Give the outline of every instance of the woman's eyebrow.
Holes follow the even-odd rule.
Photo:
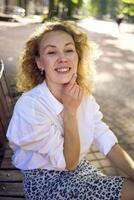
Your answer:
[[[56,48],[58,46],[49,44],[47,45],[42,49],[44,50],[49,47]],[[65,44],[65,46],[72,45],[74,46],[74,43],[73,42],[69,42]]]
[[[43,48],[44,50],[49,47],[57,48],[55,47],[57,46],[49,44],[47,45]]]
[[[73,42],[69,42],[65,44],[65,46],[72,45],[74,46],[74,43]]]

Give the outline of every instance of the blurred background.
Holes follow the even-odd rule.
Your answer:
[[[134,20],[134,1],[132,0],[1,0],[0,3],[0,11],[1,19],[4,18],[4,14],[11,15],[18,15],[24,17],[24,16],[33,15],[38,15],[42,16],[42,18],[46,19],[55,16],[55,17],[68,18],[78,18],[78,19],[82,18],[86,16],[94,16],[100,19],[105,19],[109,20],[114,19],[115,21],[118,17],[120,20],[123,16],[128,22],[133,22]]]

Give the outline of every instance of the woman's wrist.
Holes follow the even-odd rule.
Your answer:
[[[63,114],[64,118],[76,118],[77,110],[70,109],[66,109],[65,107],[64,112],[64,116]]]

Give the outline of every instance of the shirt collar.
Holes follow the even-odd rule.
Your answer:
[[[55,98],[55,97],[51,92],[48,87],[46,83],[46,81],[44,81],[44,82],[40,84],[41,90],[43,95],[45,99],[46,102],[47,100],[47,103],[54,112],[58,115],[62,112],[64,107],[62,103]]]

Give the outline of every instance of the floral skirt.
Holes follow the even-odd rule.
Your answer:
[[[26,170],[22,171],[24,177],[23,181],[26,200],[119,200],[121,196],[121,192],[123,184],[124,178],[120,176],[106,176],[100,172],[100,171],[90,164],[90,162],[86,160],[82,160],[78,167],[77,167],[75,171],[60,171],[40,169]]]

